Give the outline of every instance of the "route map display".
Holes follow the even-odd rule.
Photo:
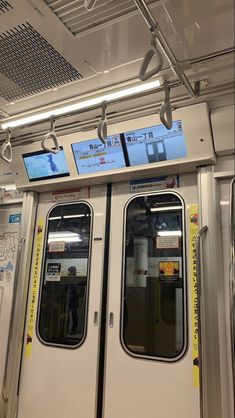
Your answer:
[[[7,227],[0,226],[0,283],[4,281],[10,281],[14,278],[14,274],[16,261],[18,242],[18,233],[17,229],[11,229],[9,225]]]

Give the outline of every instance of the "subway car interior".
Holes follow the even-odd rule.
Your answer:
[[[234,103],[234,1],[227,0],[0,0],[0,418],[234,418],[235,344],[235,199]]]

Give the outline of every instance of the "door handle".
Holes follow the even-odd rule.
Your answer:
[[[93,320],[93,324],[94,326],[98,326],[99,322],[99,315],[98,311],[95,311],[94,314]]]
[[[113,328],[114,324],[114,313],[112,312],[110,312],[109,317],[109,327],[112,328]]]

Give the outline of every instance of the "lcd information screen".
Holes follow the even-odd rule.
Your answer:
[[[72,144],[72,148],[74,155],[77,167],[78,173],[83,174],[97,172],[126,167],[126,164],[123,152],[120,135],[115,135],[107,137],[106,144],[104,144],[98,139],[91,140]]]
[[[36,181],[67,176],[70,176],[66,161],[64,152],[61,146],[59,152],[56,154],[44,151],[40,151],[32,153],[22,155],[27,174],[30,181]]]
[[[182,121],[174,121],[171,130],[167,130],[164,125],[158,125],[147,128],[137,130],[124,133],[125,142],[129,159],[130,166],[133,166],[157,162],[182,158],[187,156],[186,145],[182,127]]]

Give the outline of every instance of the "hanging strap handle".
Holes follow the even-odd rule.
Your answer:
[[[165,81],[164,84],[165,98],[163,103],[160,109],[159,115],[160,117],[160,119],[164,126],[169,130],[172,128],[172,110],[170,102],[170,90],[169,85],[167,81]]]
[[[42,140],[41,143],[42,148],[46,151],[51,153],[56,154],[59,152],[59,146],[58,141],[55,130],[55,121],[52,117],[51,121],[50,132],[45,135]],[[51,139],[53,141],[54,145],[54,147],[52,148],[48,147],[46,144],[47,141]]]
[[[102,105],[102,114],[97,127],[97,133],[98,137],[101,141],[104,145],[105,144],[107,137],[107,123],[106,112],[107,106],[105,102]]]
[[[91,11],[93,8],[97,0],[85,0],[84,2],[84,6],[87,11]]]
[[[11,137],[11,132],[12,131],[8,130],[8,133],[6,141],[2,144],[1,149],[1,155],[2,159],[6,161],[7,163],[11,163],[12,161],[12,154]]]
[[[152,77],[161,71],[163,64],[163,59],[162,55],[157,46],[155,31],[156,30],[152,31],[151,32],[151,46],[147,53],[146,54],[142,63],[139,73],[139,77],[141,81],[145,81]],[[156,64],[154,68],[153,69],[148,71],[148,68],[154,56],[155,58]]]

